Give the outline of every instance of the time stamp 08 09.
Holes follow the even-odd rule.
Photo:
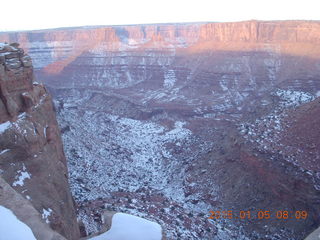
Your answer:
[[[222,211],[209,211],[210,214],[209,219],[240,219],[257,219],[261,220],[266,219],[271,219],[288,220],[290,219],[303,220],[307,219],[308,215],[307,211],[303,210],[292,211],[284,210],[270,211],[270,210],[248,211],[241,211],[226,210]]]

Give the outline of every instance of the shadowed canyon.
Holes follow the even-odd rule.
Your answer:
[[[17,32],[0,32],[0,42],[18,42],[32,60],[34,72],[37,81],[44,84],[52,95],[67,162],[71,192],[75,201],[78,217],[84,224],[82,234],[91,234],[99,231],[102,224],[100,216],[104,210],[130,213],[158,222],[162,227],[167,240],[186,239],[287,239],[302,240],[320,225],[320,21],[246,21],[231,23],[198,23],[84,27]],[[210,220],[210,211],[233,212],[233,219],[223,216]],[[63,164],[64,157],[61,143],[54,138],[55,145]],[[296,219],[296,211],[305,211],[309,215],[304,219]],[[291,217],[278,219],[276,214],[287,210]],[[66,237],[78,234],[76,230],[67,234],[63,226],[60,233]],[[8,66],[15,69],[17,63],[8,57]],[[263,216],[259,219],[258,214],[269,210],[271,217]],[[1,122],[8,121],[8,117],[0,115]],[[54,136],[59,135],[57,127],[53,127]],[[73,206],[67,193],[68,205]]]

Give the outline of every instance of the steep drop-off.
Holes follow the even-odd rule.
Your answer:
[[[76,218],[76,214],[73,201],[68,183],[68,175],[65,157],[60,136],[60,132],[57,122],[51,97],[43,85],[34,82],[32,62],[29,56],[24,54],[23,49],[18,48],[18,44],[0,44],[0,170],[1,177],[18,193],[12,193],[14,191],[1,182],[4,193],[1,197],[0,204],[10,208],[26,221],[29,226],[33,228],[38,239],[58,239],[57,234],[40,232],[51,228],[44,224],[48,223],[50,227],[68,239],[79,239],[79,229]],[[37,210],[42,217],[43,224],[40,220],[34,220]],[[22,195],[26,199],[20,201]]]

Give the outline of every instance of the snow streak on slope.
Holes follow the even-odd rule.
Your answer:
[[[307,92],[290,90],[278,89],[272,93],[272,95],[279,98],[277,104],[272,112],[267,115],[260,118],[257,118],[254,122],[241,124],[239,128],[240,132],[244,137],[248,141],[256,145],[260,151],[265,152],[275,152],[282,155],[285,160],[295,165],[300,165],[296,162],[297,160],[297,154],[303,151],[300,149],[296,149],[281,142],[282,135],[288,131],[289,126],[287,122],[286,117],[288,117],[288,111],[297,107],[305,103],[311,102],[316,97]]]

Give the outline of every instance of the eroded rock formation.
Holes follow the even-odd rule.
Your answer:
[[[1,177],[19,194],[25,198],[24,202],[29,201],[29,205],[35,208],[47,224],[53,229],[68,239],[79,239],[79,230],[76,218],[74,205],[69,188],[66,161],[60,137],[60,132],[57,123],[51,97],[43,85],[34,82],[32,63],[30,57],[24,54],[23,50],[16,44],[4,44],[0,43],[0,167]],[[0,204],[10,206],[10,199],[1,199],[8,201],[4,204],[1,200]],[[41,235],[40,239],[51,239],[49,235],[45,238]],[[15,206],[20,205],[16,201]],[[27,218],[27,212],[23,218]]]

